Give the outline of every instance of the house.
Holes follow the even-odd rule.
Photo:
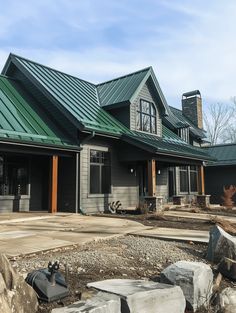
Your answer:
[[[214,162],[208,162],[206,169],[205,167],[206,177],[205,175],[206,181],[206,193],[211,195],[211,203],[217,203],[222,204],[223,202],[222,197],[224,193],[223,190],[225,187],[226,189],[230,187],[230,185],[236,186],[236,144],[221,144],[213,146],[203,148],[210,155],[218,160]],[[234,204],[236,202],[236,193],[233,197]]]
[[[161,196],[166,203],[175,195],[184,195],[190,201],[195,194],[204,194],[204,162],[213,159],[200,147],[205,135],[202,125],[202,105],[200,92],[196,91],[183,94],[182,112],[168,105],[162,92],[154,72],[150,67],[97,85],[18,56],[10,54],[0,77],[0,110],[1,114],[0,131],[0,211],[18,211],[45,210],[51,212],[61,211],[90,213],[107,210],[109,203],[119,200],[123,207],[138,207],[142,201],[155,201]]]

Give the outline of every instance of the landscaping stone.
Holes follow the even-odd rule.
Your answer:
[[[228,287],[223,290],[220,295],[220,312],[225,313],[236,313],[236,289]]]
[[[32,313],[37,312],[38,306],[38,302],[36,294],[34,290],[25,282],[23,277],[18,274],[12,267],[6,256],[0,253],[0,312],[8,313]]]
[[[120,298],[117,296],[111,294],[100,292],[99,293],[86,301],[78,301],[66,307],[60,308],[56,308],[51,311],[51,313],[77,313],[81,312],[92,313],[121,313],[121,307]]]
[[[164,284],[148,281],[142,280],[120,279],[112,279],[108,280],[90,283],[86,286],[96,289],[100,291],[106,292],[117,295],[121,298],[121,313],[162,313],[173,312],[173,307],[175,313],[184,313],[185,307],[186,302],[182,291],[180,287],[176,286],[172,286]]]
[[[226,257],[231,259],[236,260],[236,237],[232,236],[226,232],[220,227],[217,225],[212,228],[210,232],[210,236],[206,258],[210,261],[215,263],[219,263],[222,259],[222,258]]]
[[[163,283],[168,283],[174,285],[180,286],[184,294],[187,303],[187,307],[195,312],[199,308],[202,306],[207,307],[212,293],[213,279],[213,274],[210,266],[200,262],[179,261],[169,266],[161,272],[160,281]]]
[[[231,280],[236,280],[236,261],[228,258],[224,257],[221,261],[218,267],[219,272],[224,276],[230,279]]]

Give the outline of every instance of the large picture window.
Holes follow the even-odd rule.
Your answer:
[[[111,153],[102,151],[94,150],[90,150],[90,194],[106,194],[111,192],[111,175],[110,158],[110,154]]]
[[[181,166],[179,167],[180,181],[180,192],[183,193],[189,193],[197,192],[198,182],[198,174],[197,167],[195,166]]]
[[[0,158],[0,195],[28,195],[28,179],[29,181],[28,172],[28,159],[16,156],[5,156],[1,155]]]
[[[137,130],[139,130],[147,132],[156,134],[157,132],[156,125],[157,121],[156,116],[156,110],[154,104],[150,102],[144,100],[140,100],[139,106],[136,113],[137,115],[136,124]]]

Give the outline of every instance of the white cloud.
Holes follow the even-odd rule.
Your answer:
[[[236,94],[235,81],[236,64],[235,60],[236,42],[235,34],[236,24],[235,16],[236,10],[236,3],[232,0],[224,1],[196,1],[176,0],[168,1],[160,0],[156,1],[152,0],[145,1],[143,7],[139,7],[142,1],[137,1],[137,5],[132,0],[128,6],[127,1],[105,1],[102,5],[94,0],[84,1],[72,1],[58,0],[57,7],[54,1],[39,1],[35,7],[26,1],[24,6],[17,5],[18,14],[15,10],[12,17],[8,23],[0,22],[0,39],[11,35],[11,29],[15,23],[27,19],[43,20],[44,9],[48,8],[46,15],[56,17],[75,32],[75,39],[78,32],[78,41],[85,32],[88,37],[89,45],[82,41],[74,45],[58,47],[58,43],[50,40],[56,40],[57,30],[48,24],[48,33],[34,34],[39,37],[39,42],[46,41],[46,46],[34,46],[22,47],[16,42],[11,42],[4,46],[0,46],[0,67],[4,64],[7,55],[10,51],[93,82],[98,82],[152,65],[166,97],[171,101],[179,102],[182,93],[189,90],[196,89],[200,90],[204,99],[211,101],[226,101]],[[117,27],[122,33],[121,38],[117,37],[116,30],[109,36],[105,33],[109,27]],[[29,37],[33,37],[34,33],[29,30]],[[59,14],[62,9],[64,14]],[[50,36],[54,31],[54,37]]]

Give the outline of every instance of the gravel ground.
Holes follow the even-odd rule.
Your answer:
[[[166,266],[179,260],[200,261],[205,261],[204,258],[206,251],[206,245],[200,244],[191,244],[130,236],[126,236],[104,241],[95,242],[78,247],[57,250],[57,251],[22,257],[15,260],[11,260],[12,265],[22,274],[24,275],[34,269],[47,267],[48,261],[57,260],[61,263],[61,270],[64,275],[64,265],[67,264],[68,270],[68,274],[67,279],[70,290],[70,294],[67,298],[55,303],[48,304],[40,303],[39,313],[43,313],[50,312],[53,307],[58,307],[72,303],[80,298],[82,292],[86,295],[86,284],[89,282],[112,278],[132,278],[136,279],[141,278],[158,280],[158,275]]]

